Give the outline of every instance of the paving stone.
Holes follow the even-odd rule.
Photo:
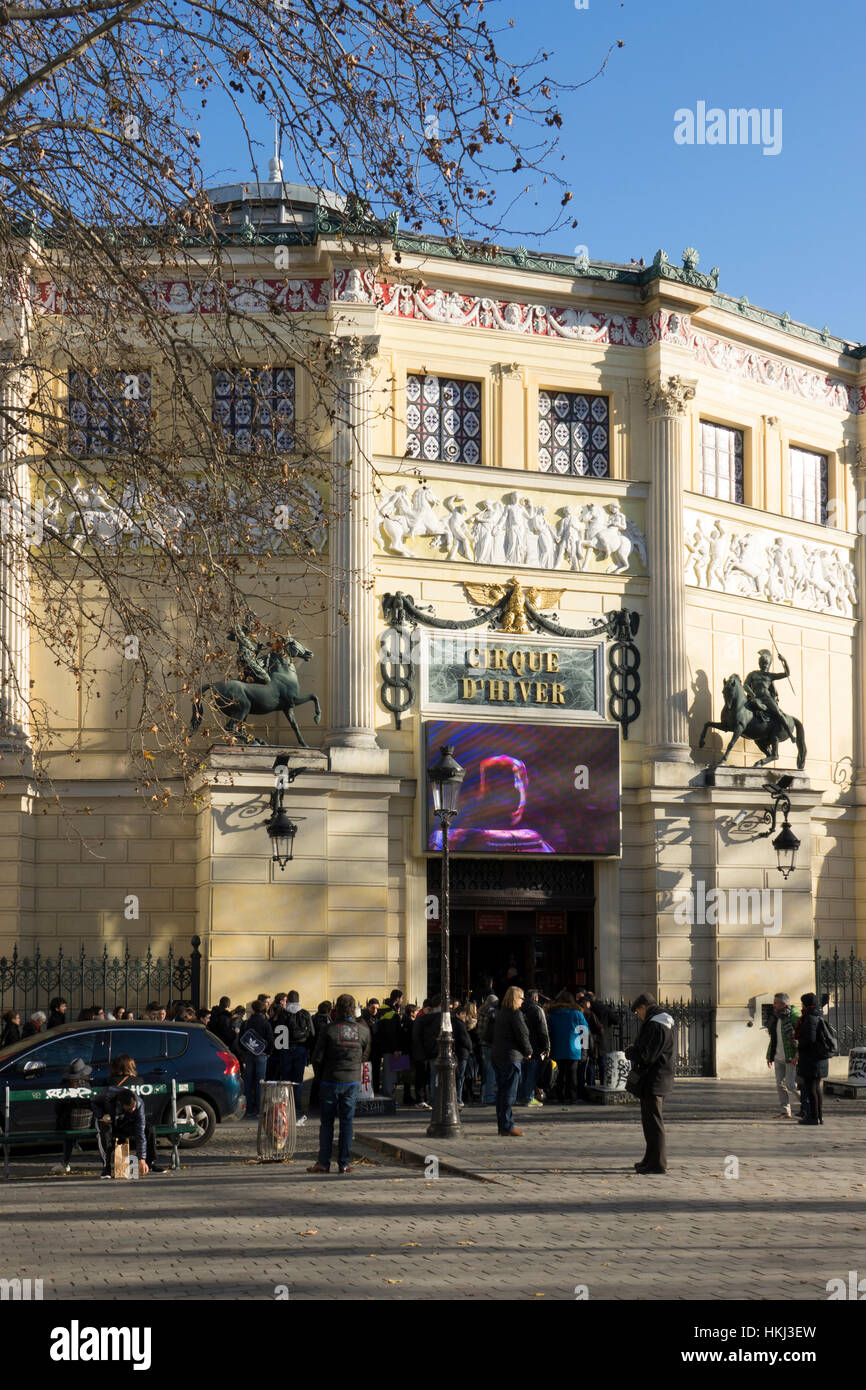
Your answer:
[[[852,1102],[830,1101],[818,1132],[773,1120],[772,1082],[679,1081],[668,1109],[670,1172],[663,1178],[638,1177],[631,1166],[643,1151],[638,1114],[631,1106],[519,1111],[526,1139],[498,1142],[492,1110],[468,1107],[462,1113],[466,1138],[446,1145],[425,1136],[429,1117],[412,1110],[358,1124],[360,1160],[351,1176],[312,1177],[304,1171],[315,1156],[317,1125],[305,1126],[292,1164],[255,1164],[255,1125],[225,1125],[204,1151],[185,1154],[181,1172],[128,1184],[99,1183],[95,1155],[76,1155],[74,1176],[49,1176],[55,1156],[17,1157],[0,1195],[5,1277],[43,1278],[44,1299],[271,1300],[278,1286],[288,1285],[290,1300],[574,1300],[576,1286],[588,1285],[590,1299],[826,1299],[826,1281],[862,1266],[866,1220],[866,1179],[862,1165],[863,1118]],[[452,1171],[428,1181],[421,1166],[401,1166],[383,1152],[366,1147],[371,1142],[413,1152],[421,1159],[432,1153],[486,1179],[478,1182]],[[774,1258],[779,1248],[797,1251],[795,1279]],[[648,1291],[642,1252],[662,1250]],[[729,1155],[739,1158],[739,1178],[723,1177]]]

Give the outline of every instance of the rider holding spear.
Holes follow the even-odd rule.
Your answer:
[[[779,708],[778,695],[774,682],[783,679],[790,679],[790,670],[786,659],[778,652],[779,659],[784,669],[779,672],[773,672],[769,669],[772,663],[772,653],[768,648],[758,652],[759,668],[749,673],[743,683],[744,687],[750,698],[750,704],[754,711],[773,725],[781,725],[785,730],[788,737],[794,739],[796,735],[793,720]],[[771,629],[771,640],[775,646],[773,635]]]

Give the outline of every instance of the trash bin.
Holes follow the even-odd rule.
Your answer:
[[[624,1091],[626,1087],[626,1079],[630,1070],[630,1064],[623,1051],[613,1051],[601,1055],[601,1078],[598,1084],[598,1089],[614,1091]]]
[[[293,1084],[289,1082],[280,1081],[260,1082],[260,1112],[257,1136],[257,1153],[259,1158],[265,1161],[278,1161],[292,1158],[296,1149],[297,1131]]]

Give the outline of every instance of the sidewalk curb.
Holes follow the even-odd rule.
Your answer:
[[[424,1168],[426,1163],[426,1155],[399,1143],[377,1136],[366,1134],[359,1130],[355,1134],[356,1140],[361,1144],[366,1145],[381,1153],[397,1159],[408,1166]],[[472,1169],[450,1160],[438,1159],[439,1171],[487,1184],[495,1185],[496,1179],[487,1177]]]

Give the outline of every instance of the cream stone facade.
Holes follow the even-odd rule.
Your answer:
[[[494,962],[496,935],[478,930],[478,913],[505,918],[502,952],[522,951],[521,974],[543,969],[545,983],[583,981],[608,998],[650,989],[661,999],[706,999],[715,1005],[717,1074],[753,1074],[762,1062],[761,1007],[779,989],[794,995],[814,986],[814,943],[863,951],[865,929],[866,656],[862,619],[866,564],[862,518],[866,472],[866,352],[719,293],[690,249],[676,267],[661,253],[644,270],[516,251],[485,258],[389,229],[352,255],[326,218],[291,248],[291,272],[274,270],[280,225],[314,217],[303,189],[263,184],[261,202],[248,204],[260,233],[226,251],[254,324],[266,283],[286,307],[339,338],[340,381],[330,450],[343,482],[328,499],[327,578],[282,564],[280,595],[299,598],[295,635],[315,652],[301,682],[323,701],[320,726],[306,705],[297,714],[310,750],[297,749],[285,723],[254,723],[267,748],[212,748],[198,810],[174,814],[144,809],[128,778],[127,732],[81,698],[45,661],[37,631],[21,634],[14,615],[17,575],[2,575],[4,663],[17,662],[51,712],[57,740],[51,767],[69,815],[41,797],[26,775],[26,727],[6,733],[0,801],[0,954],[39,942],[42,950],[187,949],[191,935],[201,936],[207,998],[297,988],[308,1005],[346,989],[362,997],[401,985],[412,999],[428,992],[428,937],[436,953],[435,874],[421,832],[426,770],[421,726],[441,715],[425,707],[417,669],[402,671],[415,690],[398,721],[384,702],[388,595],[404,593],[441,620],[465,622],[476,610],[464,584],[555,587],[557,624],[582,631],[612,609],[639,614],[640,714],[619,734],[621,854],[615,857],[529,856],[538,882],[515,878],[514,855],[465,860],[454,892],[463,923],[459,987]],[[792,680],[777,683],[782,710],[803,722],[808,756],[791,789],[792,825],[802,844],[794,872],[784,881],[756,819],[769,803],[755,745],[741,742],[708,782],[729,735],[699,740],[705,721],[720,719],[724,678],[753,670],[762,647],[787,657]],[[780,922],[683,919],[683,901],[699,891],[779,893]],[[285,872],[273,865],[265,829],[277,750],[303,769],[284,796],[299,831]],[[739,443],[732,473],[742,501],[706,493],[706,426]],[[546,472],[539,468],[540,444],[560,394],[585,401],[589,424],[569,418],[569,444]],[[803,519],[795,451],[820,460],[821,520]],[[429,419],[442,440],[456,439],[454,462],[426,441],[424,392],[456,383],[450,433],[441,400]],[[545,706],[516,712],[516,698],[468,712],[465,718],[545,727]],[[546,907],[567,926],[555,949],[542,929],[514,931],[508,913],[539,913]],[[176,312],[208,300],[201,286],[167,282],[162,291]],[[297,362],[297,413],[313,412],[313,395]],[[795,744],[786,742],[771,772],[795,771]],[[629,540],[619,552],[592,538],[605,527]],[[107,693],[116,679],[116,658],[101,652]],[[17,389],[14,352],[3,368],[6,389]],[[56,308],[45,276],[39,309]]]

